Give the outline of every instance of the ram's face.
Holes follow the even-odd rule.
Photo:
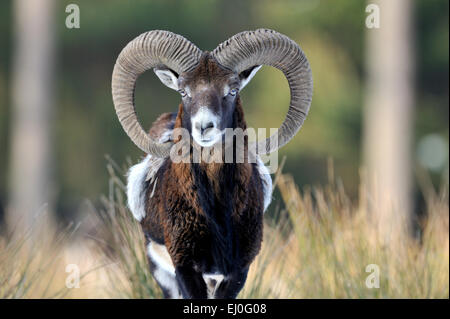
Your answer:
[[[290,89],[290,105],[285,119],[277,132],[257,145],[258,154],[267,154],[275,151],[290,141],[299,130],[308,113],[312,97],[312,76],[308,61],[300,47],[290,38],[273,30],[259,29],[254,31],[243,31],[220,43],[211,53],[202,51],[186,38],[168,31],[154,30],[143,33],[127,44],[120,54],[114,67],[112,82],[112,94],[116,113],[125,131],[134,143],[145,152],[159,158],[169,157],[173,144],[169,141],[157,141],[144,131],[138,120],[135,108],[134,97],[136,81],[139,75],[149,69],[153,70],[165,85],[179,92],[182,97],[182,106],[179,115],[182,121],[182,127],[188,128],[197,143],[203,146],[210,146],[221,139],[224,129],[237,125],[233,120],[239,93],[252,78],[262,65],[272,66],[284,73]]]
[[[235,73],[222,67],[211,57],[207,53],[204,54],[197,67],[191,71],[184,73],[179,76],[172,71],[167,69],[154,70],[164,84],[180,93],[183,104],[183,127],[188,129],[194,140],[199,145],[205,147],[209,147],[222,140],[226,128],[233,127],[233,116],[239,92],[249,81],[260,67],[256,67],[240,74]]]

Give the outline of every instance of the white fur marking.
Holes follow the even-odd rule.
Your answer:
[[[169,254],[168,253],[167,249],[164,245],[160,245],[154,242],[150,242],[147,248],[147,252],[149,257],[155,265],[155,269],[153,272],[153,274],[158,283],[170,292],[171,298],[179,299],[181,297],[176,279],[175,270]]]
[[[150,165],[151,155],[148,155],[143,161],[131,167],[128,172],[127,183],[127,191],[128,205],[135,219],[139,221],[145,217],[145,190],[144,185],[146,178]]]
[[[215,295],[215,293],[217,289],[221,283],[225,278],[223,274],[214,273],[212,274],[202,274],[202,276],[206,284],[207,288],[208,299],[214,299]]]
[[[262,179],[263,188],[264,194],[264,213],[270,204],[272,199],[272,180],[268,169],[264,164],[259,156],[258,157],[258,162],[257,160],[258,170]]]
[[[227,96],[229,94],[230,88],[227,84],[224,85],[223,96]]]
[[[145,197],[146,193],[145,182],[149,181],[154,183],[153,187],[152,196],[156,188],[156,180],[153,180],[156,173],[161,166],[164,160],[163,158],[157,158],[147,155],[141,162],[131,167],[130,168],[127,175],[127,191],[128,207],[136,220],[140,221],[146,216],[145,205]],[[168,141],[172,133],[172,130],[166,130],[161,136],[159,140],[160,143]]]
[[[175,276],[175,269],[170,256],[168,252],[166,247],[164,245],[160,245],[153,242],[150,242],[147,248],[148,254],[149,256],[156,265],[161,268],[168,272],[174,276]]]
[[[173,131],[174,130],[167,130],[162,133],[160,138],[159,139],[159,143],[163,143],[167,142],[171,139]]]
[[[151,198],[155,195],[154,194],[156,188],[157,182],[157,178],[156,178],[153,183],[153,187],[152,191],[150,195],[150,199]]]
[[[176,299],[177,299],[181,298],[175,276],[160,268],[156,268],[154,272],[153,273],[155,277],[155,278],[161,286],[170,291],[171,298]]]

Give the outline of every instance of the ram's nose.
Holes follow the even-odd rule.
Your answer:
[[[192,117],[192,125],[194,129],[198,131],[201,135],[207,134],[211,129],[216,128],[217,128],[218,119],[217,115],[212,112],[208,107],[204,106],[200,107],[196,114]]]
[[[210,121],[203,121],[195,123],[195,128],[200,131],[200,132],[202,135],[206,134],[209,130],[215,127],[214,122]]]
[[[197,112],[191,119],[192,129],[192,135],[194,139],[199,145],[204,146],[208,146],[212,145],[217,142],[220,138],[221,132],[218,128],[219,120],[218,116],[212,112],[209,108],[205,107],[201,107]]]

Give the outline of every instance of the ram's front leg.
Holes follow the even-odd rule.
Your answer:
[[[188,299],[207,299],[207,287],[205,282],[201,273],[196,271],[191,265],[186,265],[184,266],[176,266],[175,270],[176,276],[177,281],[181,291],[183,298]]]
[[[198,246],[183,236],[183,239],[178,238],[172,242],[174,245],[169,247],[174,265],[175,269],[176,280],[183,298],[188,299],[207,299],[207,286],[203,277],[202,271],[196,266],[196,261],[202,259],[200,251],[204,252],[207,250],[201,249],[199,250],[193,247]]]
[[[221,282],[215,294],[215,298],[220,299],[235,299],[243,287],[246,281],[249,267],[246,267],[242,269],[237,269],[234,273],[230,274],[226,279]]]

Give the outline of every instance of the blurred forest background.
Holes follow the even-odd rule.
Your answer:
[[[112,69],[116,58],[126,43],[144,31],[155,29],[165,29],[183,35],[205,50],[211,50],[218,44],[237,32],[263,27],[274,29],[291,37],[301,45],[311,63],[315,87],[311,112],[301,131],[289,145],[281,150],[280,157],[287,156],[284,172],[291,173],[298,185],[323,184],[327,179],[327,158],[333,158],[336,176],[342,179],[346,189],[353,196],[357,195],[362,161],[364,97],[367,78],[365,44],[367,32],[365,25],[367,2],[355,0],[337,2],[332,0],[240,1],[235,0],[221,1],[208,0],[180,1],[62,1],[55,1],[51,16],[53,55],[50,65],[54,71],[49,79],[51,109],[48,120],[51,143],[49,197],[55,212],[62,218],[72,218],[80,208],[80,203],[87,198],[95,201],[99,194],[108,191],[108,173],[105,167],[106,154],[122,165],[128,157],[134,162],[142,155],[122,130],[113,109],[110,86]],[[448,139],[449,133],[448,66],[448,0],[418,1],[412,1],[412,46],[414,63],[413,104],[414,108],[411,157],[414,171],[417,165],[428,170],[435,186],[448,176]],[[12,94],[15,39],[13,1],[0,1],[0,201],[3,212],[8,202],[11,170],[13,99]],[[242,94],[247,120],[252,127],[278,127],[286,112],[289,100],[288,88],[281,73],[266,66]],[[138,81],[136,97],[138,112],[144,127],[148,127],[159,113],[176,110],[179,98],[176,93],[162,86],[152,72],[147,72]],[[81,25],[80,29],[68,29],[65,25],[67,14],[64,9],[72,2],[80,6]],[[417,208],[422,202],[416,186],[414,200]],[[33,158],[22,158],[20,165],[29,165]],[[379,120],[381,130],[383,121]]]
[[[106,280],[96,277],[93,282],[105,281],[116,284],[121,277],[129,289],[119,289],[121,297],[159,297],[160,292],[148,273],[140,230],[127,211],[123,194],[124,168],[138,161],[143,155],[122,130],[114,110],[111,94],[111,77],[115,60],[124,46],[139,34],[152,29],[169,30],[184,36],[203,50],[212,50],[220,43],[240,31],[270,28],[285,34],[300,44],[310,62],[314,81],[314,93],[310,113],[298,135],[279,152],[279,160],[287,156],[282,175],[278,174],[274,198],[266,216],[264,247],[253,268],[242,297],[322,297],[326,298],[399,297],[448,297],[449,73],[449,2],[445,0],[347,0],[343,1],[321,0],[137,0],[133,1],[6,0],[0,2],[0,225],[13,216],[11,233],[15,232],[14,224],[22,220],[29,227],[42,220],[34,214],[48,210],[60,226],[106,211],[101,222],[87,222],[87,233],[108,244],[107,257],[111,249],[124,260],[118,263],[114,259],[112,275]],[[37,260],[37,273],[53,278],[56,270],[46,266],[51,253],[69,254],[65,262],[55,265],[63,287],[65,266],[73,259],[87,263],[82,271],[90,271],[101,259],[85,242],[75,247],[68,231],[62,233],[64,248],[57,248],[58,236],[49,231],[39,238],[38,248],[21,253],[22,240],[12,241],[9,234],[0,236],[0,297],[48,296],[47,291],[33,294],[23,287],[30,279],[30,260]],[[281,72],[264,66],[241,94],[247,122],[251,127],[280,127],[289,103],[289,89]],[[160,113],[177,110],[179,95],[161,84],[151,70],[139,77],[136,89],[137,112],[144,127],[148,128]],[[415,234],[402,241],[404,250],[388,250],[369,222],[371,212],[379,217],[383,234],[401,233],[400,227],[414,225]],[[385,277],[382,290],[369,290],[364,284],[365,268],[370,262],[382,265]],[[366,27],[366,6],[371,3],[380,4],[380,29]],[[73,3],[80,7],[80,28],[66,28],[66,6]],[[103,288],[93,293],[89,289],[78,296],[102,296]],[[290,258],[273,258],[274,251]],[[284,280],[270,281],[282,273]],[[98,226],[97,232],[91,234],[89,228]],[[112,168],[109,158],[118,164]],[[264,283],[261,275],[267,270]]]

